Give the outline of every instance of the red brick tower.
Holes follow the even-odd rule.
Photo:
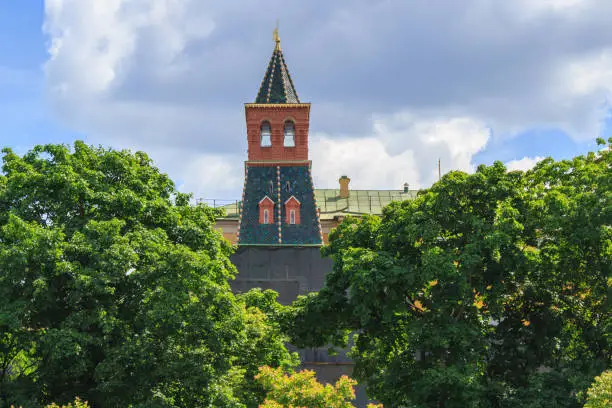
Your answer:
[[[281,48],[277,30],[274,31],[275,47],[255,102],[245,104],[248,146],[248,159],[245,163],[245,179],[238,241],[240,245],[322,245],[320,224],[314,194],[314,188],[310,171],[311,165],[308,154],[308,140],[310,104],[300,102],[287,67]]]

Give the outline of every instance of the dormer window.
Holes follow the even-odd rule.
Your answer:
[[[259,224],[274,224],[274,203],[267,195],[262,199],[261,199],[258,205],[259,207]]]
[[[288,200],[285,201],[285,210],[286,218],[285,220],[286,224],[295,225],[300,224],[300,209],[301,205],[300,201],[295,198],[295,196],[291,196]]]
[[[284,146],[287,147],[295,147],[295,130],[294,123],[291,121],[286,121],[284,127]]]
[[[271,137],[271,127],[269,122],[265,121],[261,124],[260,132],[261,136],[261,147],[268,147],[272,146]]]

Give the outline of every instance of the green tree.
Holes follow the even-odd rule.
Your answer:
[[[74,403],[69,403],[66,405],[61,405],[61,406],[55,403],[50,404],[45,407],[46,408],[90,408],[90,407],[87,402],[85,402],[81,401],[78,397],[74,400]],[[11,406],[11,408],[16,408],[13,406]],[[21,408],[23,407],[18,407]]]
[[[412,201],[393,203],[385,209],[381,218],[346,219],[330,236],[330,244],[322,250],[334,260],[333,272],[327,276],[325,286],[319,293],[297,300],[286,324],[297,346],[320,346],[332,342],[343,346],[350,331],[359,333],[353,351],[356,379],[366,383],[370,396],[388,405],[414,407],[530,407],[543,406],[578,407],[592,378],[610,364],[610,318],[608,297],[612,264],[612,156],[609,145],[594,153],[559,162],[547,159],[528,172],[507,172],[502,163],[479,167],[473,175],[453,171]]]
[[[260,368],[256,378],[267,391],[267,396],[260,408],[291,408],[295,407],[312,408],[354,408],[350,402],[355,398],[354,386],[357,382],[343,375],[334,385],[328,384],[324,385],[318,382],[313,371],[305,370],[295,373],[286,374],[282,368],[275,369],[265,366]],[[369,404],[367,408],[382,408],[382,405]]]
[[[607,370],[597,377],[587,392],[587,402],[583,408],[607,408],[612,406],[612,370]]]
[[[38,146],[22,157],[5,148],[0,188],[0,404],[36,407],[49,402],[67,403],[78,396],[96,406],[187,407],[206,406],[232,407],[255,406],[259,396],[250,394],[254,379],[243,374],[252,373],[262,364],[277,366],[295,361],[283,346],[284,336],[269,324],[267,315],[232,295],[228,282],[236,272],[228,257],[232,249],[214,228],[217,211],[202,205],[192,206],[188,195],[177,192],[171,180],[157,169],[145,154],[90,147],[79,141],[71,148],[61,145]],[[265,352],[254,352],[265,343]]]

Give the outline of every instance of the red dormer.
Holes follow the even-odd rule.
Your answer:
[[[300,213],[300,209],[301,205],[300,201],[293,196],[291,196],[285,203],[286,224],[292,224],[299,225],[301,220]]]
[[[274,202],[266,195],[259,203],[259,224],[274,224]]]

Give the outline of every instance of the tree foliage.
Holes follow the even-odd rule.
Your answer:
[[[559,162],[547,158],[529,172],[507,172],[502,163],[479,167],[473,175],[452,171],[414,200],[394,203],[385,209],[381,218],[346,219],[330,236],[330,244],[323,251],[334,259],[334,268],[321,292],[298,300],[288,322],[293,341],[300,346],[318,346],[346,339],[347,333],[355,331],[359,334],[353,352],[356,379],[366,382],[370,396],[392,406],[421,407],[580,407],[585,391],[594,376],[609,365],[611,351],[609,300],[612,266],[612,154],[609,145],[594,153]]]
[[[595,379],[593,383],[589,388],[587,392],[587,402],[583,408],[606,408],[612,406],[612,370],[607,370],[597,377]]]
[[[329,384],[323,385],[317,381],[314,371],[305,370],[295,373],[286,374],[284,370],[280,368],[275,369],[265,366],[260,368],[256,378],[267,391],[267,396],[260,408],[291,408],[295,407],[314,408],[354,408],[350,401],[355,399],[354,386],[357,382],[344,375],[333,385]],[[382,408],[382,405],[369,404],[367,408]]]
[[[0,186],[0,404],[37,407],[50,402],[66,403],[78,396],[96,406],[171,407],[217,406],[222,407],[256,406],[263,396],[263,390],[254,383],[253,376],[260,364],[276,366],[295,362],[283,345],[284,336],[268,322],[267,315],[232,294],[228,282],[236,272],[228,257],[232,249],[213,227],[217,211],[202,205],[190,205],[190,196],[177,192],[172,181],[158,170],[144,153],[94,148],[77,141],[72,149],[62,145],[37,146],[22,157],[5,148]]]

